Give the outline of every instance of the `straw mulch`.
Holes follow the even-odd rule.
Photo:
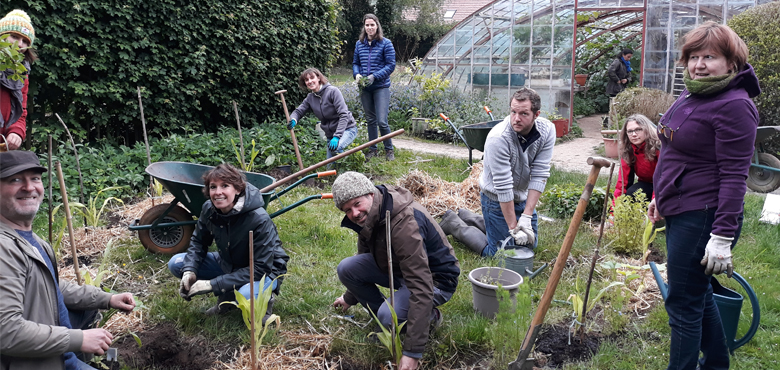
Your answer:
[[[409,190],[414,196],[416,201],[425,207],[431,215],[435,217],[442,216],[448,210],[456,211],[460,208],[465,208],[475,212],[481,212],[480,198],[479,177],[482,172],[482,162],[472,165],[470,175],[462,183],[448,182],[438,177],[431,176],[426,172],[415,169],[398,180],[397,184]]]
[[[259,355],[256,361],[258,370],[314,369],[328,370],[341,368],[341,358],[337,356],[332,358],[328,357],[328,350],[333,339],[333,335],[323,334],[313,334],[305,332],[281,332],[277,334],[283,339],[283,344],[273,348],[261,346]],[[250,349],[242,348],[235,361],[228,363],[218,362],[211,368],[218,369],[226,369],[230,370],[247,369],[251,368]]]
[[[640,277],[629,282],[626,287],[634,293],[626,304],[625,311],[633,313],[638,318],[644,318],[649,310],[658,303],[663,301],[658,285],[651,270],[650,269],[638,270],[627,268],[620,268],[617,270],[628,271],[640,275]],[[642,264],[640,260],[622,257],[617,257],[616,261],[634,266],[641,266]],[[666,278],[666,271],[660,271],[661,277]],[[621,274],[617,274],[620,280],[624,280],[625,276]]]

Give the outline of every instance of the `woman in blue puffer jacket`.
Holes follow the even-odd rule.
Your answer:
[[[375,14],[366,14],[363,21],[364,27],[356,44],[353,60],[353,77],[358,81],[366,75],[368,80],[361,93],[361,101],[367,121],[369,140],[378,138],[377,127],[383,136],[390,133],[390,128],[388,122],[390,87],[390,75],[394,71],[396,63],[395,58],[395,52],[392,42],[383,36],[381,25]],[[387,160],[395,160],[391,139],[383,141]],[[377,145],[372,145],[365,159],[368,161],[373,157],[377,156]]]

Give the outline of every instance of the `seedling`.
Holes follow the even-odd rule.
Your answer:
[[[400,338],[401,331],[406,322],[404,322],[399,325],[396,313],[392,306],[388,305],[396,331],[395,336],[395,343],[393,343],[393,336],[390,330],[389,330],[382,324],[374,313],[370,310],[368,310],[379,325],[382,331],[381,333],[371,333],[367,336],[375,335],[390,353],[395,364],[399,364],[402,354],[402,346]],[[395,348],[395,353],[393,353],[393,348]]]
[[[101,194],[108,191],[121,189],[123,187],[117,186],[111,186],[103,189],[97,192],[95,196],[89,199],[87,205],[76,202],[70,202],[71,206],[75,207],[75,211],[83,216],[86,222],[86,226],[97,227],[99,226],[100,220],[106,206],[112,201],[117,203],[124,204],[121,199],[114,197],[107,197],[99,208],[97,204]]]
[[[268,305],[272,295],[273,287],[273,283],[262,290],[254,301],[254,317],[251,317],[250,308],[250,301],[237,291],[235,291],[236,302],[224,302],[220,304],[231,304],[241,309],[242,315],[247,329],[251,331],[253,320],[256,327],[262,328],[262,330],[256,330],[254,334],[255,336],[255,348],[253,348],[254,353],[258,355],[258,351],[271,323],[275,322],[277,329],[280,325],[280,317],[272,313],[263,325],[262,319],[266,313]],[[265,282],[266,276],[265,274],[260,281]],[[276,281],[277,277],[272,281]]]
[[[242,157],[242,153],[236,146],[235,141],[231,138],[231,143],[233,147],[236,157],[238,161],[239,165],[243,171],[252,172],[254,168],[254,161],[256,157],[260,154],[260,151],[256,149],[256,143],[254,139],[251,142],[252,146],[250,152],[249,160],[245,162]]]

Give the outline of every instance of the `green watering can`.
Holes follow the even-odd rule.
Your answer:
[[[757,331],[760,319],[760,310],[757,296],[752,288],[742,276],[735,272],[731,275],[745,290],[752,306],[753,316],[750,327],[746,334],[740,339],[735,339],[744,297],[735,291],[722,286],[715,278],[711,279],[711,284],[713,288],[713,296],[719,311],[729,351],[733,356],[734,350],[751,340]],[[662,296],[665,300],[668,295],[668,286],[663,280],[655,263],[650,261],[650,266],[659,287]]]

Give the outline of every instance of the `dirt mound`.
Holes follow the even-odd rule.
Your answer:
[[[129,335],[124,336],[113,343],[114,347],[118,348],[119,361],[127,367],[136,368],[158,368],[188,370],[194,370],[209,369],[217,361],[229,362],[233,357],[233,351],[226,345],[222,348],[215,348],[209,345],[205,338],[183,336],[171,323],[163,323],[144,331],[136,333],[141,340],[142,347],[139,347],[135,339]]]

